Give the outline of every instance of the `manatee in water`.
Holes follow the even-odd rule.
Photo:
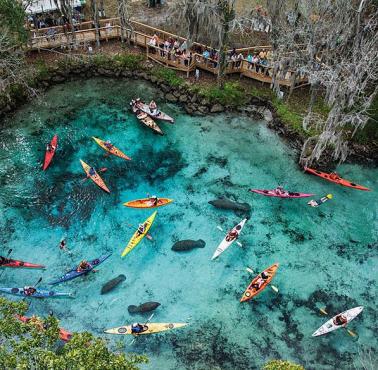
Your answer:
[[[174,244],[171,249],[174,251],[187,251],[191,250],[195,248],[204,248],[206,244],[203,240],[200,239],[196,241],[194,240],[185,240],[179,241]]]
[[[128,311],[130,314],[137,313],[143,313],[155,310],[161,304],[158,302],[146,302],[138,306],[133,305],[129,305],[128,307]]]
[[[242,203],[236,202],[223,198],[219,199],[213,200],[207,202],[217,208],[231,210],[235,211],[238,215],[249,214],[251,210],[251,206],[247,203]]]
[[[111,291],[117,287],[120,283],[126,280],[126,279],[125,275],[121,274],[120,275],[104,284],[101,290],[101,294],[105,294]]]

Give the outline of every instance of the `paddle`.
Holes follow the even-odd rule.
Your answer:
[[[5,258],[8,259],[11,254],[13,250],[11,249],[9,249],[7,254]],[[0,275],[0,278],[2,276],[5,270],[3,270]]]
[[[150,321],[153,317],[154,315],[154,313],[152,313],[145,323],[144,322],[143,326],[146,326]],[[136,335],[131,342],[128,344],[130,345],[134,343],[136,339]]]
[[[278,293],[279,291],[279,289],[275,286],[270,283],[268,284],[274,292]],[[248,272],[252,274],[256,274],[255,273],[251,268],[247,267],[246,270]]]
[[[224,232],[224,231],[221,226],[218,225],[217,228],[219,230],[223,232]],[[236,245],[237,244],[241,247],[243,247],[243,245],[238,241],[236,241]]]
[[[42,281],[42,277],[40,277],[36,284],[35,283],[33,287],[35,287]]]
[[[126,226],[133,229],[139,229],[134,226],[135,225],[129,224],[127,223]],[[146,238],[152,241],[153,239],[151,235],[147,233],[145,236],[146,236]]]
[[[344,326],[341,326],[347,331],[349,335],[353,337],[357,337],[357,334],[351,330],[349,329]],[[327,316],[328,316],[328,314],[325,309],[326,308],[320,308],[319,311],[323,314]]]

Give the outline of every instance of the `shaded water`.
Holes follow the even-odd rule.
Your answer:
[[[1,286],[21,286],[34,283],[41,275],[45,284],[84,258],[90,259],[111,251],[114,255],[98,268],[101,272],[57,286],[56,290],[76,292],[76,300],[33,300],[29,314],[46,315],[51,309],[66,329],[75,331],[88,330],[100,336],[103,329],[137,321],[144,322],[150,314],[129,316],[126,306],[156,300],[162,304],[155,312],[153,322],[190,322],[184,329],[140,338],[130,347],[130,337],[109,337],[113,343],[122,340],[126,350],[147,354],[150,358],[149,369],[255,369],[271,358],[291,359],[311,369],[349,368],[358,358],[358,350],[370,348],[377,349],[376,327],[377,265],[377,192],[361,192],[339,186],[298,171],[294,154],[263,122],[255,122],[247,117],[228,114],[205,117],[189,117],[174,105],[162,105],[162,110],[176,118],[176,124],[161,123],[165,136],[157,136],[140,125],[127,109],[129,100],[138,95],[150,100],[158,92],[151,86],[139,81],[93,80],[68,83],[52,88],[43,98],[22,108],[1,126],[0,153],[0,233],[2,254],[13,248],[13,257],[48,265],[47,271],[7,270],[2,277]],[[174,204],[160,208],[150,232],[155,241],[143,240],[124,260],[119,257],[133,232],[127,225],[140,223],[151,214],[152,210],[133,210],[121,206],[124,201],[146,196],[147,193],[174,198]],[[207,202],[221,196],[251,204],[252,212],[240,238],[243,247],[233,245],[215,261],[209,260],[224,235],[216,226],[228,229],[240,222],[242,215],[214,208]],[[363,312],[350,326],[360,336],[354,339],[341,330],[324,337],[312,338],[311,333],[327,320],[317,309],[326,306],[331,315],[358,305],[366,306]],[[273,282],[280,290],[277,294],[269,288],[248,303],[238,303],[241,295],[252,278],[245,270],[248,265],[259,271],[278,261],[281,265]],[[308,207],[306,199],[287,200],[266,198],[246,191],[251,187],[271,189],[282,183],[288,190],[316,193],[316,198],[331,192],[335,198],[317,209]],[[337,169],[344,177],[378,190],[378,170],[353,165],[344,165]],[[85,181],[79,158],[98,168],[106,166],[108,170],[102,176],[112,192],[109,196],[89,181]],[[91,136],[109,139],[133,159],[127,162],[117,157],[104,158],[102,150],[91,140]],[[50,168],[44,173],[40,168],[46,144],[56,132],[59,136],[59,149]],[[171,250],[173,242],[184,239],[204,239],[206,247],[179,254]],[[126,281],[110,294],[100,296],[101,285],[122,273],[126,275]],[[58,243],[65,236],[72,255],[59,250]]]

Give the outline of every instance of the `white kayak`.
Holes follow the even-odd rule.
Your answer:
[[[216,258],[228,248],[237,238],[233,238],[231,241],[228,237],[228,232],[225,238],[224,238],[215,251],[212,257],[212,261],[213,260]],[[239,237],[242,230],[247,219],[243,219],[239,224],[234,227],[231,231],[236,231],[238,236]]]
[[[333,317],[324,324],[317,330],[312,334],[313,337],[323,335],[328,333],[345,326],[346,325],[355,318],[362,312],[363,308],[363,306],[359,306],[348,310],[341,313]],[[337,316],[340,316],[338,315],[343,315],[347,320],[347,322],[343,325],[336,325],[334,321]]]

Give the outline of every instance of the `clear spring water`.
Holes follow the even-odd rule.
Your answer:
[[[35,283],[42,276],[41,287],[84,258],[90,259],[111,251],[114,255],[99,268],[101,272],[57,286],[55,290],[76,292],[76,299],[31,300],[30,314],[46,315],[51,309],[66,329],[77,331],[88,330],[101,336],[103,329],[137,321],[144,322],[150,314],[129,316],[126,306],[151,301],[161,302],[152,322],[190,322],[186,328],[150,336],[140,337],[129,347],[130,337],[107,337],[112,342],[123,341],[125,350],[147,354],[151,360],[146,369],[255,369],[271,358],[291,359],[310,369],[346,369],[358,363],[361,351],[377,349],[377,209],[378,170],[354,165],[344,165],[337,169],[343,176],[376,190],[368,193],[345,188],[301,172],[296,165],[296,157],[275,133],[266,128],[265,124],[243,116],[225,114],[208,117],[190,117],[175,105],[161,105],[162,110],[176,118],[176,124],[160,123],[166,136],[160,137],[140,125],[128,110],[128,101],[138,95],[147,100],[159,94],[152,86],[142,82],[95,79],[87,81],[72,82],[52,88],[42,98],[23,107],[1,125],[0,178],[0,232],[2,256],[12,247],[14,258],[47,264],[46,271],[6,270],[1,279],[1,286],[22,286]],[[133,232],[127,225],[140,223],[151,214],[152,210],[132,210],[121,205],[124,201],[145,197],[147,193],[174,198],[174,204],[158,209],[158,215],[150,231],[155,241],[144,240],[123,260],[120,254]],[[233,245],[216,261],[209,260],[224,235],[216,226],[230,229],[242,219],[232,211],[215,209],[207,202],[221,196],[249,203],[253,210],[240,238],[243,247]],[[359,334],[357,339],[340,330],[324,337],[312,338],[311,333],[327,320],[317,309],[326,306],[331,315],[358,305],[366,306],[363,312],[349,327]],[[259,271],[279,261],[280,267],[272,283],[280,289],[278,294],[269,288],[248,303],[238,303],[241,295],[253,276],[244,270],[249,266]],[[331,192],[335,198],[317,209],[306,205],[307,199],[271,199],[246,191],[251,187],[273,189],[279,183],[292,191],[313,192],[319,197]],[[79,158],[94,166],[109,168],[102,176],[111,190],[110,196],[103,192],[90,181],[84,181]],[[104,158],[104,152],[92,141],[91,136],[109,139],[133,159],[129,162],[116,157]],[[47,173],[40,170],[46,144],[56,132],[59,136],[59,149]],[[173,243],[181,239],[204,239],[206,247],[179,254],[171,250]],[[126,281],[109,295],[100,295],[101,285],[121,273],[126,275]],[[71,255],[60,250],[57,245],[63,236],[67,238]]]

